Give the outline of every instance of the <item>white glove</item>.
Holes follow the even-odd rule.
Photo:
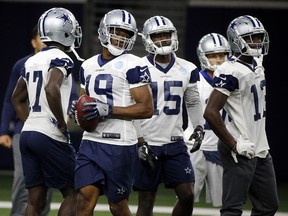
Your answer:
[[[107,104],[100,101],[100,100],[95,99],[94,98],[95,102],[85,102],[84,105],[83,112],[89,112],[88,114],[83,117],[87,120],[89,120],[94,118],[105,117],[107,118],[111,116],[112,112],[112,107]]]
[[[235,140],[237,141],[236,145],[236,149],[238,154],[247,157],[249,159],[253,158],[255,155],[255,144],[251,142],[251,141],[247,139],[243,139],[243,137],[241,136]],[[238,163],[237,157],[235,152],[231,151],[231,154],[235,162]]]
[[[236,162],[234,163],[238,163],[237,154],[235,152],[231,151],[231,156],[232,156],[234,161]]]

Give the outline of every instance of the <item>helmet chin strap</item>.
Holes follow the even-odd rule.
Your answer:
[[[246,52],[247,53],[252,56],[254,57],[258,57],[261,56],[262,52],[262,49],[256,49],[248,48]]]
[[[167,55],[171,53],[172,53],[172,49],[171,46],[160,46],[162,47],[158,47],[155,49],[155,53],[159,55]]]
[[[77,60],[82,61],[86,60],[82,58],[81,58],[78,54],[74,48],[74,43],[70,48],[70,49],[73,53],[77,59]]]
[[[240,36],[242,43],[241,55],[248,56],[257,57],[261,56],[262,52],[262,48],[260,49],[255,49],[251,48],[248,44],[246,44],[245,40],[241,37]]]
[[[114,45],[109,44],[107,45],[106,46],[106,47],[113,56],[118,56],[122,54],[125,50],[123,49],[118,49],[113,46]]]

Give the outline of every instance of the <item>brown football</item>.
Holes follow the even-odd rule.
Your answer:
[[[91,132],[95,130],[100,120],[100,118],[94,118],[90,120],[84,120],[86,119],[82,118],[90,112],[83,112],[84,104],[84,103],[89,102],[94,102],[94,99],[90,97],[87,95],[84,95],[80,96],[76,104],[75,115],[75,119],[77,124],[84,130],[88,132]]]

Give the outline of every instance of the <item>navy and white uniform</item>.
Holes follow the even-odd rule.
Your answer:
[[[72,145],[68,145],[66,137],[61,132],[56,125],[51,122],[51,118],[55,118],[48,104],[44,88],[48,81],[50,68],[57,67],[63,72],[64,78],[60,88],[62,105],[62,111],[64,116],[66,116],[72,87],[72,77],[69,70],[75,65],[69,56],[59,49],[55,47],[46,47],[40,52],[29,58],[25,63],[25,69],[21,74],[25,81],[27,86],[30,111],[29,115],[22,129],[20,141],[20,147],[22,158],[26,189],[43,183],[46,187],[59,188],[66,188],[74,186],[73,174],[75,167],[75,151]]]
[[[266,120],[266,81],[263,67],[257,67],[256,60],[252,65],[242,62],[234,56],[222,64],[214,73],[213,85],[216,90],[228,96],[227,101],[224,107],[231,119],[227,124],[227,129],[236,140],[240,136],[255,144],[255,157],[251,159],[241,156],[237,156],[238,162],[236,164],[231,155],[231,150],[224,144],[220,141],[218,148],[223,164],[223,205],[221,209],[221,215],[241,215],[243,207],[246,201],[248,190],[255,210],[268,211],[272,211],[268,215],[274,215],[275,208],[278,204],[276,181],[272,158],[269,152],[269,145],[267,139],[265,128]]]
[[[142,135],[153,151],[158,158],[154,171],[148,167],[144,167],[138,160],[134,184],[134,189],[141,191],[156,191],[159,184],[162,180],[167,188],[172,188],[179,184],[183,183],[194,182],[194,174],[189,155],[187,151],[187,147],[183,139],[183,128],[182,105],[185,100],[187,111],[191,119],[195,125],[203,125],[202,110],[197,87],[197,82],[199,79],[199,72],[196,66],[192,63],[177,57],[173,54],[170,63],[164,67],[156,62],[154,66],[153,57],[150,55],[143,57],[149,68],[151,76],[151,86],[154,103],[154,115],[149,119],[141,120],[141,131]]]
[[[102,192],[113,202],[119,202],[120,200],[127,199],[130,193],[134,171],[134,161],[138,158],[137,151],[137,135],[134,123],[131,119],[108,118],[99,123],[96,129],[92,132],[88,132],[84,131],[77,159],[77,163],[75,179],[76,183],[76,189],[95,183],[99,183],[102,187]],[[111,106],[120,106],[124,107],[132,105],[135,103],[131,94],[130,89],[149,84],[150,80],[149,72],[146,66],[141,67],[141,59],[134,55],[125,53],[108,61],[103,59],[101,54],[92,57],[83,62],[79,75],[82,88],[86,89],[86,94],[105,103],[107,103]]]
[[[217,151],[218,138],[212,130],[207,122],[205,122],[204,127],[205,135],[199,150],[193,153],[189,153],[193,166],[195,175],[194,194],[194,202],[199,202],[201,192],[205,184],[206,198],[206,203],[212,203],[214,207],[218,207],[222,205],[222,179],[223,169],[221,159],[218,150]],[[200,76],[199,82],[197,82],[200,99],[203,109],[203,113],[206,106],[209,96],[213,89],[212,83],[212,79],[204,69],[199,72]],[[191,122],[192,121],[188,121],[188,126],[184,133],[184,138],[188,140],[193,132],[194,128]],[[227,121],[227,114],[225,110],[221,110],[222,119]]]

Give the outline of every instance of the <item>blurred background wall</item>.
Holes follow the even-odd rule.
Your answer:
[[[70,10],[76,17],[82,27],[83,33],[83,41],[79,53],[81,57],[87,58],[99,52],[101,48],[97,38],[97,30],[100,19],[107,12],[112,9],[121,8],[128,10],[135,16],[140,31],[144,22],[149,16],[164,15],[171,19],[177,29],[180,43],[177,55],[191,61],[199,66],[196,50],[197,44],[203,35],[212,32],[216,32],[226,36],[226,29],[231,20],[238,16],[247,14],[258,17],[264,25],[269,34],[270,40],[270,47],[269,54],[264,59],[264,65],[266,69],[267,89],[267,132],[274,161],[278,181],[288,181],[288,174],[285,160],[288,150],[288,142],[285,135],[288,131],[287,118],[288,107],[285,100],[288,96],[288,91],[286,87],[288,78],[287,60],[288,40],[288,1],[281,0],[267,1],[227,0],[201,0],[197,1],[189,0],[108,0],[44,0],[40,1],[32,0],[0,0],[0,41],[1,45],[0,52],[0,112],[1,110],[5,92],[13,64],[19,59],[32,52],[30,41],[31,30],[37,22],[39,17],[43,12],[52,7],[64,7]],[[12,151],[0,146],[0,169],[13,169]],[[146,54],[139,37],[132,52],[141,56]],[[81,63],[72,56],[76,64],[73,74],[74,78],[78,81],[78,70]],[[74,140],[77,144],[81,137],[81,131],[76,130],[71,132]]]

